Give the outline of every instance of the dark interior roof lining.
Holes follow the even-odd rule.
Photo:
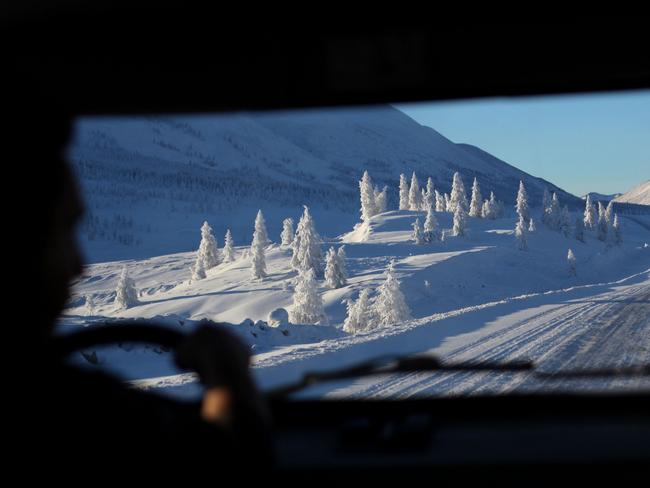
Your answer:
[[[572,18],[559,22],[471,22],[448,18],[423,24],[414,19],[365,25],[352,22],[312,24],[291,19],[271,20],[258,16],[252,19],[185,9],[112,9],[104,5],[97,9],[69,9],[23,16],[3,25],[4,42],[13,48],[13,62],[39,80],[41,87],[75,112],[89,114],[175,112],[205,112],[380,103],[496,96],[516,96],[650,88],[650,55],[647,45],[647,18]]]

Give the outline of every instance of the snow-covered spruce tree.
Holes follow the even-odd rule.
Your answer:
[[[429,206],[427,212],[423,230],[424,232],[424,238],[426,242],[432,242],[438,240],[438,223],[432,206]]]
[[[129,275],[126,267],[123,266],[116,290],[115,303],[122,309],[126,309],[138,305],[138,296],[134,281]]]
[[[585,230],[584,221],[579,217],[577,217],[575,221],[574,234],[575,239],[579,241],[584,243],[585,241],[584,230]]]
[[[204,265],[203,260],[197,257],[193,266],[190,268],[191,272],[191,282],[199,281],[206,278],[206,274]]]
[[[281,233],[281,245],[285,247],[289,247],[292,243],[294,238],[293,218],[287,218],[283,220],[283,229]]]
[[[436,212],[445,212],[446,210],[445,198],[444,197],[438,190],[435,190],[435,208]]]
[[[293,298],[293,307],[290,313],[291,322],[295,324],[318,324],[325,325],[327,321],[324,311],[323,302],[321,297],[318,292],[317,284],[314,270],[310,268],[306,270],[301,271],[296,279]]]
[[[400,177],[399,188],[399,210],[410,210],[409,199],[409,188],[407,180],[405,175],[401,173]]]
[[[347,271],[347,267],[346,262],[347,258],[345,250],[345,245],[338,247],[337,256],[339,262],[339,266],[340,272],[344,280],[343,285],[346,285],[348,276]]]
[[[597,235],[598,239],[604,242],[607,240],[607,236],[608,224],[606,218],[606,213],[605,208],[600,200],[598,203],[598,231]]]
[[[530,217],[530,211],[528,203],[528,198],[526,190],[522,180],[520,183],[517,196],[515,208],[516,208],[516,212],[520,217],[524,219],[527,224]]]
[[[536,230],[536,226],[534,220],[531,216],[528,228],[528,232],[530,233],[534,233]]]
[[[459,172],[455,172],[453,176],[452,187],[449,204],[447,210],[455,213],[457,206],[461,205],[466,213],[468,210],[468,205],[466,193],[464,185],[461,177]]]
[[[453,213],[453,210],[451,206],[451,201],[450,197],[448,193],[445,193],[444,196],[444,201],[445,211],[451,213]]]
[[[544,188],[543,196],[542,201],[542,213],[541,220],[542,218],[542,223],[546,224],[545,219],[546,211],[549,207],[551,203],[551,197],[549,192],[547,188]]]
[[[377,212],[375,200],[375,191],[368,171],[364,171],[362,178],[359,182],[361,209],[361,220],[366,222],[370,220]]]
[[[452,236],[466,236],[468,232],[467,223],[467,216],[466,211],[462,204],[458,204],[454,212],[453,222]]]
[[[320,245],[321,241],[320,237],[316,231],[314,222],[307,206],[304,206],[304,211],[297,228],[293,249],[294,255],[292,261],[292,265],[295,269],[304,271],[311,268],[314,269],[316,277],[322,273],[321,265],[322,258]]]
[[[560,232],[566,237],[569,237],[571,233],[571,223],[569,211],[567,206],[565,205],[560,212],[559,227]]]
[[[374,311],[376,315],[377,326],[385,326],[396,325],[410,319],[410,311],[400,287],[400,281],[395,277],[394,268],[394,263],[391,262],[386,273],[386,278],[384,282],[378,289],[378,294],[374,302]]]
[[[425,188],[421,188],[421,194],[420,203],[421,207],[417,210],[425,210],[426,208],[427,197]]]
[[[341,260],[341,255],[335,251],[334,247],[330,247],[326,255],[325,278],[325,283],[329,288],[336,289],[345,286],[347,283],[346,275],[344,265],[344,261]],[[339,251],[343,248],[341,247]]]
[[[360,291],[357,301],[347,300],[347,315],[343,325],[343,329],[345,332],[354,334],[360,332],[371,329],[373,325],[372,322],[372,312],[370,300],[370,289],[364,289]]]
[[[614,214],[614,220],[612,225],[612,229],[614,234],[614,243],[617,245],[621,245],[623,241],[622,239],[622,235],[619,218],[618,219],[618,214]]]
[[[520,215],[515,228],[515,237],[517,249],[525,251],[529,249],[528,248],[526,233],[526,224],[525,219]]]
[[[412,236],[412,240],[418,245],[424,244],[425,241],[424,236],[423,230],[418,217],[412,225],[413,229]]]
[[[569,276],[575,276],[577,275],[576,266],[576,258],[571,248],[568,251],[567,258],[568,272]]]
[[[545,223],[549,229],[554,230],[559,230],[560,222],[560,218],[561,211],[558,199],[556,193],[552,193],[551,203],[546,211],[546,216]]]
[[[234,243],[230,229],[227,229],[224,240],[224,247],[222,251],[223,261],[227,263],[235,261],[235,256]]]
[[[212,230],[206,220],[201,227],[201,240],[197,255],[197,261],[200,260],[203,262],[203,267],[206,271],[214,267],[220,263],[220,259],[219,250],[218,251],[216,240],[213,235]]]
[[[435,206],[436,202],[436,194],[432,177],[428,177],[427,182],[425,193],[423,199],[422,206],[422,210],[427,211],[431,207]]]
[[[251,279],[256,280],[260,280],[266,277],[265,249],[269,239],[265,239],[266,231],[264,224],[263,218],[260,210],[255,221],[255,228],[250,249],[251,261]]]
[[[469,215],[472,217],[482,217],[482,211],[483,201],[478,182],[476,176],[473,181],[472,192],[470,206]]]
[[[419,183],[415,172],[413,172],[409,191],[409,210],[416,211],[421,209],[421,193]]]
[[[270,244],[270,240],[269,240],[264,218],[261,209],[259,209],[255,221],[255,232],[258,232],[260,242],[263,243],[264,248]]]
[[[378,214],[386,212],[387,208],[387,201],[388,197],[387,195],[388,187],[384,185],[384,188],[380,191],[377,189],[375,189],[375,201],[376,213]]]
[[[597,224],[597,214],[590,195],[588,194],[586,198],[585,204],[584,219],[583,218],[584,227],[590,231],[595,229]]]
[[[610,200],[605,210],[605,219],[608,224],[613,224],[613,214],[614,216],[613,207],[613,201]]]
[[[496,209],[497,203],[496,198],[494,192],[490,192],[490,198],[484,201],[482,209],[482,218],[489,219],[493,220],[497,218],[497,207]]]

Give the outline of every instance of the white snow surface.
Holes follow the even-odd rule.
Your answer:
[[[329,326],[293,324],[274,328],[263,322],[279,306],[291,312],[294,271],[290,268],[291,250],[272,244],[266,251],[268,278],[251,282],[248,245],[236,247],[237,259],[208,270],[206,279],[190,283],[190,270],[196,252],[184,252],[147,258],[90,264],[74,286],[72,297],[57,329],[63,334],[109,320],[128,318],[151,319],[178,330],[189,331],[202,319],[225,322],[250,345],[254,357],[254,375],[263,390],[296,381],[306,372],[337,368],[382,355],[432,353],[446,360],[532,359],[544,370],[630,365],[650,361],[650,221],[647,216],[621,217],[624,245],[608,248],[588,231],[585,244],[539,226],[536,232],[527,234],[529,251],[517,251],[514,238],[515,218],[488,220],[468,217],[470,235],[417,246],[410,239],[411,225],[416,218],[424,219],[424,212],[388,211],[337,236],[324,238],[323,250],[346,243],[348,285],[332,291],[319,282]],[[539,382],[524,374],[517,375],[460,373],[443,375],[427,373],[368,378],[322,385],[305,392],[303,396],[330,397],[406,397],[418,395],[560,389],[583,390],[650,387],[647,380],[630,379]],[[95,349],[100,364],[88,365],[80,353],[71,359],[79,365],[109,369],[140,388],[157,388],[174,395],[194,395],[198,390],[194,374],[178,372],[169,352],[154,347],[122,345]],[[383,282],[385,269],[392,259],[413,318],[402,324],[353,335],[342,332],[346,299],[356,299],[361,288],[375,289]],[[116,282],[125,265],[139,290],[139,304],[127,310],[118,309],[114,303]],[[566,261],[568,247],[575,251],[577,276],[569,277]],[[452,214],[436,213],[441,229],[451,229]],[[281,226],[282,219],[265,211],[268,224]],[[86,296],[92,296],[93,308],[91,316],[85,304]]]

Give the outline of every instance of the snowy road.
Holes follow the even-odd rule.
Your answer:
[[[484,360],[532,359],[542,371],[551,371],[631,365],[650,362],[650,280],[647,273],[627,283],[612,287],[607,291],[584,297],[580,289],[568,291],[559,299],[508,313],[475,332],[449,339],[441,346],[430,350],[450,360],[480,359]],[[326,396],[344,397],[348,396],[405,398],[419,395],[450,394],[547,390],[594,390],[632,388],[650,388],[650,378],[639,378],[586,380],[538,380],[532,374],[474,373],[415,373],[366,379],[329,391]]]

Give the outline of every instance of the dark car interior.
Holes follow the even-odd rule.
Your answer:
[[[238,12],[222,6],[204,10],[184,2],[164,3],[134,2],[127,4],[64,2],[60,4],[18,4],[2,7],[3,64],[8,71],[37,80],[44,96],[58,100],[74,115],[192,113],[369,104],[374,103],[650,89],[650,53],[647,40],[648,18],[628,17],[487,18],[471,20],[462,16],[440,14],[426,23],[414,12],[399,12],[376,20],[356,18],[333,8],[321,16],[316,7],[303,19],[274,12]],[[601,394],[566,393],[393,400],[297,400],[286,394],[270,397],[276,457],[274,472],[287,479],[319,479],[359,475],[369,480],[426,478],[432,482],[477,480],[522,485],[558,481],[564,471],[586,483],[604,479],[647,481],[650,465],[650,394],[646,392]],[[178,338],[162,334],[122,331],[114,335],[89,335],[61,345],[66,352],[90,343],[134,339],[174,347]]]

